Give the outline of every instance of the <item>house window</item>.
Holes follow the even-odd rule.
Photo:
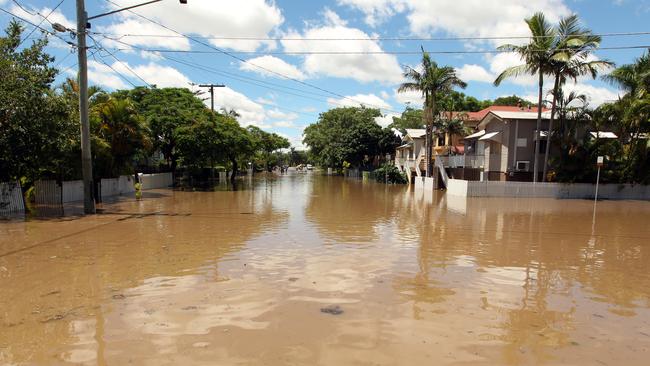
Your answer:
[[[539,152],[540,154],[544,154],[546,150],[547,142],[547,140],[540,140],[539,143]]]
[[[445,137],[443,136],[439,137],[438,136],[437,145],[438,146],[445,146]]]
[[[517,161],[516,164],[516,171],[529,171],[530,163],[529,161]]]
[[[528,139],[526,138],[517,138],[517,147],[519,147],[523,148],[527,147],[527,143]]]

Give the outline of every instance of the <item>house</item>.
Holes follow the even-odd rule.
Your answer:
[[[410,180],[413,173],[421,174],[418,170],[422,171],[425,169],[423,160],[426,134],[426,129],[406,129],[406,133],[402,138],[402,145],[396,148],[395,159],[395,164],[399,169],[401,171],[406,173],[410,182]]]
[[[476,157],[475,161],[481,163],[470,168],[479,169],[483,174],[482,180],[491,180],[504,181],[508,180],[525,181],[532,181],[535,156],[534,152],[536,141],[540,141],[540,148],[538,156],[538,174],[541,173],[548,135],[550,112],[546,110],[542,112],[542,119],[540,131],[537,131],[537,111],[529,110],[523,110],[513,107],[517,110],[491,110],[486,113],[478,125],[478,131],[464,138],[466,157]]]

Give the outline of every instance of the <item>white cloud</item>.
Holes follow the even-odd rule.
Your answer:
[[[495,79],[494,75],[487,71],[486,69],[479,65],[473,64],[465,64],[460,68],[456,69],[458,75],[462,80],[466,82],[475,81],[481,82],[492,83]]]
[[[188,87],[190,82],[189,78],[174,68],[153,63],[142,65],[134,66],[124,62],[115,62],[109,66],[91,59],[88,63],[88,73],[90,82],[108,89],[123,89],[129,87],[126,81],[122,80],[125,78],[132,81],[135,85],[142,85],[144,82],[137,77],[136,74],[149,84],[161,87]],[[68,73],[75,74],[72,70]]]
[[[409,104],[414,107],[421,107],[423,104],[423,98],[421,92],[417,91],[397,92],[399,91],[395,90],[394,95],[395,100],[402,104]]]
[[[524,63],[520,56],[514,53],[511,53],[501,53],[488,57],[490,72],[493,74],[495,78],[508,68],[515,66],[518,66]],[[508,82],[523,86],[533,86],[537,84],[537,77],[532,75],[522,75],[515,78],[510,78],[504,82]]]
[[[365,22],[370,26],[375,27],[393,15],[404,10],[404,1],[386,0],[338,0],[338,5],[347,5],[362,11],[366,15]]]
[[[376,117],[375,120],[380,126],[385,127],[386,127],[393,122],[393,117],[400,117],[400,114],[389,113],[380,117]]]
[[[293,127],[294,125],[292,121],[275,121],[277,122],[273,122],[273,126],[276,127],[281,127],[286,128]]]
[[[242,125],[254,125],[266,128],[270,127],[266,122],[266,113],[263,106],[251,100],[245,95],[234,90],[229,87],[223,87],[215,91],[215,103],[216,107],[236,111],[240,116],[238,119]],[[209,100],[205,102],[209,104]]]
[[[581,82],[576,83],[569,83],[564,86],[565,95],[575,90],[578,93],[586,95],[588,99],[590,107],[595,107],[599,106],[604,103],[609,102],[616,101],[619,97],[619,93],[615,91],[608,88],[603,87],[599,87],[589,84]]]
[[[267,55],[247,60],[247,63],[241,63],[240,69],[243,70],[255,72],[265,76],[279,77],[278,75],[266,70],[271,70],[291,78],[302,80],[306,77],[304,73],[295,66],[290,64],[279,58]]]
[[[292,121],[297,119],[299,117],[298,114],[290,112],[289,113],[283,112],[276,108],[275,109],[269,110],[267,112],[268,117],[272,118],[273,119],[281,119],[288,120]]]
[[[126,89],[129,85],[124,81],[109,67],[94,60],[90,60],[88,63],[88,76],[90,83],[109,89]],[[67,72],[71,75],[76,75],[76,71],[70,70]]]
[[[340,4],[350,5],[364,13],[368,24],[373,25],[382,20],[399,12],[406,12],[411,32],[420,35],[427,35],[437,31],[441,31],[458,36],[467,37],[482,37],[498,35],[511,36],[524,36],[530,34],[523,20],[538,11],[543,12],[550,21],[554,22],[571,13],[564,0],[512,0],[497,3],[493,1],[475,0],[339,0]],[[493,44],[501,44],[503,40],[493,40]]]
[[[11,12],[36,24],[40,24],[43,19],[43,17],[50,13],[48,20],[52,23],[59,23],[65,26],[65,27],[73,29],[76,28],[76,24],[73,20],[69,19],[58,9],[50,14],[52,8],[47,7],[39,8],[35,8],[33,11],[37,12],[37,14],[32,14],[27,12],[20,7],[16,5],[12,5],[10,9]],[[51,27],[49,27],[49,22],[43,22],[41,27],[52,31]],[[27,8],[24,4],[23,7]]]
[[[358,107],[363,105],[364,107],[372,108],[391,109],[391,106],[385,101],[379,97],[373,94],[359,94],[352,96],[346,96],[346,98],[337,99],[333,98],[328,98],[328,104],[336,106],[353,106]]]
[[[215,0],[192,0],[186,5],[182,5],[175,1],[166,1],[151,5],[138,8],[136,12],[161,23],[184,34],[194,34],[207,37],[238,37],[265,38],[270,36],[284,20],[281,11],[273,1],[259,0],[222,1],[215,5]],[[166,34],[164,28],[156,26],[128,12],[120,13],[122,18],[120,22],[107,27],[121,34],[129,33],[138,34],[153,25],[154,34]],[[240,51],[252,51],[264,46],[271,48],[275,46],[275,41],[217,39],[207,41],[218,47],[222,47]],[[138,39],[134,37],[127,40],[142,45],[155,45],[162,47],[177,49],[187,49],[188,45],[187,41],[182,38],[143,38]],[[112,0],[120,7],[132,5],[132,0]]]
[[[325,18],[326,22],[323,26],[311,25],[302,33],[291,31],[284,37],[292,40],[287,39],[280,41],[287,52],[357,52],[357,54],[310,54],[304,56],[303,70],[313,76],[322,75],[343,78],[349,78],[363,82],[369,82],[376,81],[386,83],[397,83],[402,81],[402,71],[395,56],[387,54],[358,54],[358,52],[382,52],[382,47],[375,41],[364,40],[356,41],[303,41],[302,38],[317,39],[338,39],[342,38],[369,39],[369,35],[359,29],[347,27],[332,11],[326,10]]]
[[[143,83],[135,74],[137,75],[149,84],[162,88],[167,87],[188,87],[191,82],[189,78],[174,68],[172,67],[160,65],[152,62],[145,65],[132,66],[125,62],[116,62],[111,66],[123,75],[134,81],[137,85]]]

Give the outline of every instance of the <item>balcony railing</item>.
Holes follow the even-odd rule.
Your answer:
[[[478,155],[462,155],[442,156],[438,155],[435,159],[440,159],[443,164],[446,168],[481,168],[484,166],[485,160],[484,156]]]

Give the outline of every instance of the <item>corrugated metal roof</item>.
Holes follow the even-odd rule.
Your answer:
[[[519,111],[491,111],[491,113],[502,119],[514,119],[535,120],[539,117],[537,112]],[[550,119],[550,112],[542,112],[542,119]]]
[[[412,138],[418,138],[422,137],[426,135],[426,130],[424,129],[406,129],[406,133]]]
[[[482,136],[486,134],[485,130],[481,130],[477,132],[468,136],[464,137],[464,139],[470,139],[477,138]]]
[[[493,140],[495,136],[497,136],[502,131],[496,131],[498,132],[493,132],[485,134],[483,137],[479,138],[479,140]]]

